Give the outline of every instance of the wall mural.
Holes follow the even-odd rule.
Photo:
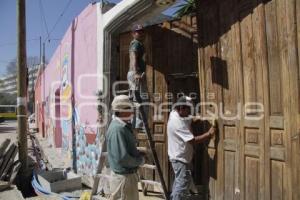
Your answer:
[[[80,114],[77,108],[72,108],[71,97],[72,99],[72,89],[70,73],[70,67],[69,55],[65,53],[62,63],[61,70],[60,89],[61,121],[60,119],[62,134],[62,153],[68,153],[70,159],[72,154],[72,119],[74,120],[76,139],[76,164],[78,173],[90,175],[94,175],[97,173],[97,169],[98,165],[100,152],[101,152],[99,142],[98,132],[97,128],[92,128],[86,123],[80,122]],[[53,141],[54,141],[53,137],[55,133],[54,123],[49,119],[47,130],[49,138],[49,142],[51,141],[51,146],[55,147],[54,146]],[[87,133],[91,135],[95,134],[95,138],[92,143],[89,143],[87,137]]]
[[[77,169],[78,173],[90,175],[91,176],[97,174],[97,171],[101,150],[99,138],[99,129],[90,127],[86,124],[80,123],[80,119],[78,111],[76,107],[75,107],[73,115],[75,123],[76,143],[76,154],[77,156],[76,161]],[[96,135],[96,137],[93,143],[91,144],[88,143],[86,135],[87,132]]]
[[[69,28],[65,34],[49,63],[45,69],[41,77],[40,86],[36,93],[36,97],[40,97],[43,103],[41,107],[43,112],[42,121],[39,126],[44,132],[50,145],[61,153],[62,157],[68,159],[66,165],[72,166],[72,159],[75,159],[78,172],[84,174],[96,174],[99,157],[101,151],[99,143],[99,137],[98,128],[94,125],[98,115],[96,108],[89,107],[83,111],[79,110],[81,104],[95,104],[94,100],[83,98],[79,94],[77,95],[78,90],[73,94],[75,87],[72,82],[78,79],[82,75],[97,74],[97,43],[95,42],[97,39],[97,11],[96,6],[90,4],[83,13],[78,16],[76,29]],[[91,90],[90,86],[92,85],[95,91],[97,88],[96,81],[91,79],[91,82],[85,82],[81,83],[83,88],[88,88],[87,93],[91,95]],[[72,63],[72,55],[79,62]],[[80,48],[77,48],[74,42],[79,44]],[[50,95],[46,100],[45,94]],[[77,141],[73,144],[74,136]],[[103,141],[102,133],[100,141]],[[74,73],[71,72],[74,66]],[[65,157],[66,153],[69,156]]]
[[[45,119],[46,133],[47,142],[49,147],[55,147],[54,142],[55,124],[53,121],[54,120],[50,117],[46,117]],[[52,101],[51,94],[46,98],[45,107],[45,112],[46,116],[51,116],[51,104],[53,103]]]
[[[60,91],[61,109],[61,118],[62,138],[62,150],[69,152],[72,150],[72,106],[71,99],[72,91],[72,87],[70,83],[70,74],[69,76],[70,68],[69,70],[70,66],[69,58],[68,54],[65,54],[64,57],[62,64],[61,83]]]

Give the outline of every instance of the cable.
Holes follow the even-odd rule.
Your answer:
[[[43,36],[44,36],[44,32],[43,21],[42,13],[41,9],[39,9],[40,19],[40,32],[41,30],[40,35]],[[39,1],[38,3],[40,4]]]
[[[47,39],[50,43],[50,34],[53,32],[57,25],[59,23],[66,11],[68,9],[72,2],[72,0],[69,0],[68,3],[67,3],[59,17],[57,19],[54,25],[50,31],[47,38],[46,37],[45,42]]]
[[[46,21],[45,14],[43,7],[42,2],[43,1],[39,0],[39,5],[40,9],[43,19],[45,27],[46,27],[47,37],[49,37],[49,33],[48,26]]]

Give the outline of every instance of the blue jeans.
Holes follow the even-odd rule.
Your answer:
[[[171,200],[185,200],[189,199],[190,195],[189,191],[192,179],[191,169],[189,164],[174,160],[171,160],[171,162],[175,175],[175,179],[173,185],[171,197]]]

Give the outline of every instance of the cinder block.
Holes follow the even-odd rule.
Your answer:
[[[44,171],[38,173],[38,180],[44,189],[48,190],[49,191],[57,193],[60,192],[65,192],[69,191],[80,190],[82,187],[81,181],[81,177],[77,175],[72,172],[69,172],[65,175],[63,171]]]

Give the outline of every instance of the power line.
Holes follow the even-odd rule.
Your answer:
[[[44,36],[44,32],[43,21],[42,13],[41,9],[39,9],[40,19],[40,31],[41,31],[40,35],[43,36]],[[39,2],[37,3],[41,4]],[[37,0],[39,1],[40,1],[41,0]]]
[[[50,43],[50,34],[53,32],[57,25],[59,23],[66,11],[68,9],[72,2],[72,0],[69,0],[68,3],[67,3],[59,17],[57,19],[54,25],[48,34],[48,36],[45,40],[45,42],[48,38]]]
[[[47,34],[47,37],[49,37],[49,33],[48,26],[46,20],[45,13],[43,7],[42,1],[40,0],[39,1],[39,5],[42,16],[42,20],[43,19]]]

